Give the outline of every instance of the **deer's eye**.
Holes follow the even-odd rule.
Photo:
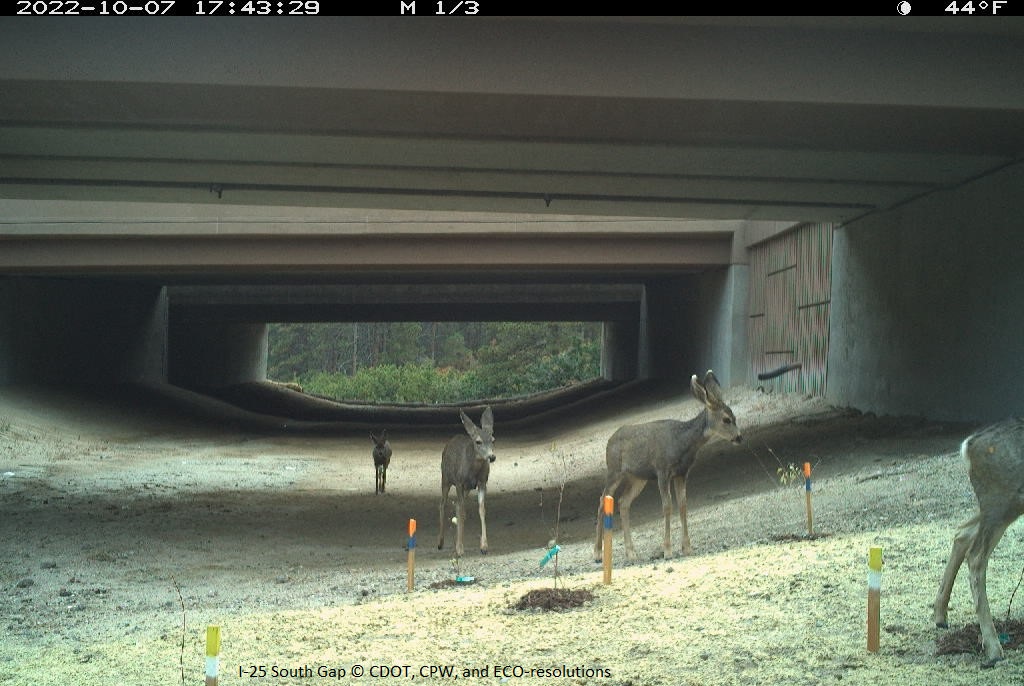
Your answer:
[[[723,423],[727,424],[731,424],[733,421],[731,418],[727,417],[726,416],[723,420]]]
[[[474,440],[477,445],[482,445],[483,442],[482,439],[478,438]]]

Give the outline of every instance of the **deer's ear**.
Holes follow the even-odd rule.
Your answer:
[[[477,427],[467,415],[460,408],[460,418],[465,429],[471,436],[478,431]]]
[[[484,411],[481,418],[481,425],[483,429],[489,433],[493,433],[493,425],[494,423],[492,410],[490,406],[487,406]]]
[[[706,388],[713,384],[720,387],[720,385],[712,369],[710,369],[706,372],[703,384]]]
[[[707,392],[705,388],[700,382],[696,374],[691,376],[691,386],[694,396],[702,403],[706,405],[709,403]]]
[[[379,442],[378,441],[377,437],[371,432],[369,435],[370,439],[375,443]]]
[[[709,397],[709,399],[715,402],[722,403],[722,398],[721,387],[719,381],[710,368],[706,373],[703,385]]]

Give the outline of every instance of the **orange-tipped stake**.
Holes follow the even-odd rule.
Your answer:
[[[221,638],[220,635],[220,627],[215,625],[211,625],[207,627],[206,640],[206,656],[205,679],[206,686],[217,686],[218,682],[218,668]]]
[[[611,582],[612,564],[612,519],[614,508],[614,500],[612,496],[608,495],[603,497],[604,529],[603,534],[602,555],[604,575],[603,579],[603,583],[608,586]]]
[[[807,521],[807,529],[808,537],[813,536],[813,511],[811,491],[811,466],[809,462],[805,462],[803,466],[803,471],[805,478],[805,490]]]
[[[867,648],[869,652],[875,653],[879,651],[880,594],[882,563],[882,547],[871,547],[869,553],[868,594],[867,641]]]
[[[407,549],[408,553],[407,572],[407,591],[411,592],[414,587],[415,552],[416,542],[416,519],[409,519],[408,526],[408,538]]]

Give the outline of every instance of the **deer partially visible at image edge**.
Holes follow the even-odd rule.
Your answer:
[[[957,574],[965,558],[968,565],[972,595],[986,657],[985,666],[992,666],[1004,656],[994,624],[988,599],[986,582],[989,558],[1005,531],[1024,511],[1024,418],[1013,418],[986,427],[969,436],[961,445],[961,454],[967,460],[969,477],[978,505],[978,512],[959,528],[954,538],[951,552],[935,601],[933,619],[938,627],[948,628],[947,614],[950,597]]]

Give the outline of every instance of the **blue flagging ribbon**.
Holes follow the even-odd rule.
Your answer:
[[[546,565],[546,563],[550,561],[553,556],[557,555],[560,550],[560,546],[556,545],[551,548],[541,560],[538,566],[542,567]]]
[[[413,550],[416,546],[416,536],[414,535],[410,537],[409,536],[407,547],[408,550]]]
[[[805,490],[809,492],[811,491],[811,479],[806,477],[805,482]]]
[[[604,521],[604,529],[612,529],[612,515],[604,515],[603,519]]]

